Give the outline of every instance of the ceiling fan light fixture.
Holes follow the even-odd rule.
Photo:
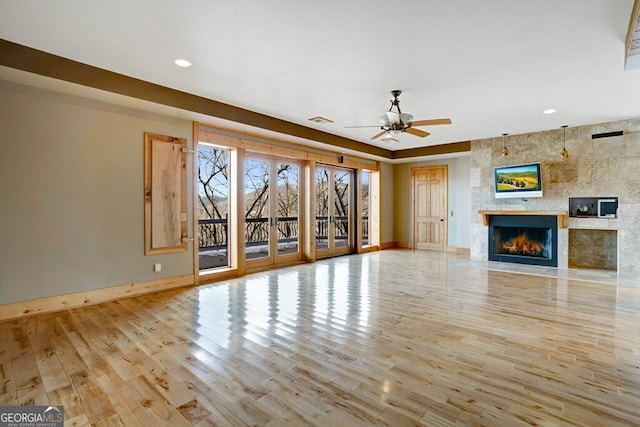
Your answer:
[[[385,142],[396,142],[401,141],[395,137],[401,133],[398,131],[390,131],[392,130],[386,132],[380,139],[380,141]]]
[[[391,111],[389,111],[379,118],[380,122],[385,125],[398,124],[407,124],[413,120],[414,116],[410,114],[404,113],[398,113]]]
[[[400,121],[405,124],[407,124],[412,121],[413,121],[414,117],[413,115],[405,113],[401,113],[400,116]]]

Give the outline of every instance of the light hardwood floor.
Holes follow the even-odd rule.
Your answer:
[[[255,274],[221,283],[122,300],[74,310],[0,323],[0,404],[64,404],[67,425],[220,426],[477,425],[498,426],[565,425],[640,426],[640,288],[494,271],[482,268],[460,256],[420,251],[387,250]]]

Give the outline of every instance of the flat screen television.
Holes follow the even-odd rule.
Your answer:
[[[541,167],[540,163],[532,163],[528,164],[514,165],[494,167],[495,198],[521,198],[542,197],[542,184]]]

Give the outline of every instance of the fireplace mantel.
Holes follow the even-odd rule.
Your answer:
[[[533,216],[531,215],[540,216],[556,216],[557,218],[558,228],[566,228],[566,219],[568,215],[568,211],[552,211],[530,210],[479,210],[478,212],[482,217],[483,225],[488,226],[489,224],[489,217],[496,215],[524,215]]]

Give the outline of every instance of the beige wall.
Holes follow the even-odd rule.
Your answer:
[[[458,157],[399,164],[394,164],[394,214],[393,233],[395,242],[408,243],[412,241],[412,179],[411,174],[412,168],[426,166],[447,165],[448,173],[448,192],[447,196],[448,210],[448,229],[447,246],[469,249],[469,224],[470,210],[469,195],[470,191],[469,180],[469,168],[470,162],[468,154]]]
[[[192,147],[192,126],[190,122],[8,82],[0,81],[0,199],[2,203],[0,218],[0,304],[9,303],[193,273],[193,256],[191,250],[185,253],[144,257],[143,220],[143,132],[150,132],[187,138]],[[152,266],[157,262],[162,263],[162,273],[154,273]],[[188,212],[193,212],[190,199]]]
[[[568,250],[569,246],[568,229],[596,229],[617,230],[618,274],[640,277],[640,182],[637,171],[640,166],[640,119],[567,128],[567,145],[570,155],[567,160],[562,160],[559,155],[563,145],[563,134],[561,129],[513,136],[508,139],[509,157],[501,157],[503,142],[502,137],[472,141],[471,148],[471,211],[471,258],[487,260],[488,247],[487,227],[483,226],[477,210],[484,209],[568,210],[568,198],[573,197],[598,197],[615,196],[619,198],[620,219],[595,219],[569,218],[568,228],[559,230],[559,267],[564,268],[568,266]],[[541,162],[543,181],[543,197],[528,199],[494,199],[493,167],[500,165],[528,163]],[[598,139],[591,139],[592,134],[604,132],[623,131],[623,136]]]
[[[3,203],[0,218],[0,305],[171,277],[193,274],[193,258],[191,245],[186,253],[151,256],[144,256],[143,167],[143,133],[148,132],[186,138],[192,148],[192,122],[185,120],[6,81],[0,79],[0,145],[2,152],[0,163],[0,199]],[[393,165],[381,162],[381,243],[393,242]],[[189,162],[189,192],[193,189],[191,160]],[[155,262],[163,264],[161,273],[152,272]],[[192,201],[189,197],[189,216],[193,211]],[[189,235],[193,235],[192,225],[189,221]]]
[[[380,192],[380,228],[380,244],[390,244],[394,242],[394,230],[393,226],[394,222],[394,165],[387,163],[381,163],[380,175],[381,179]]]

